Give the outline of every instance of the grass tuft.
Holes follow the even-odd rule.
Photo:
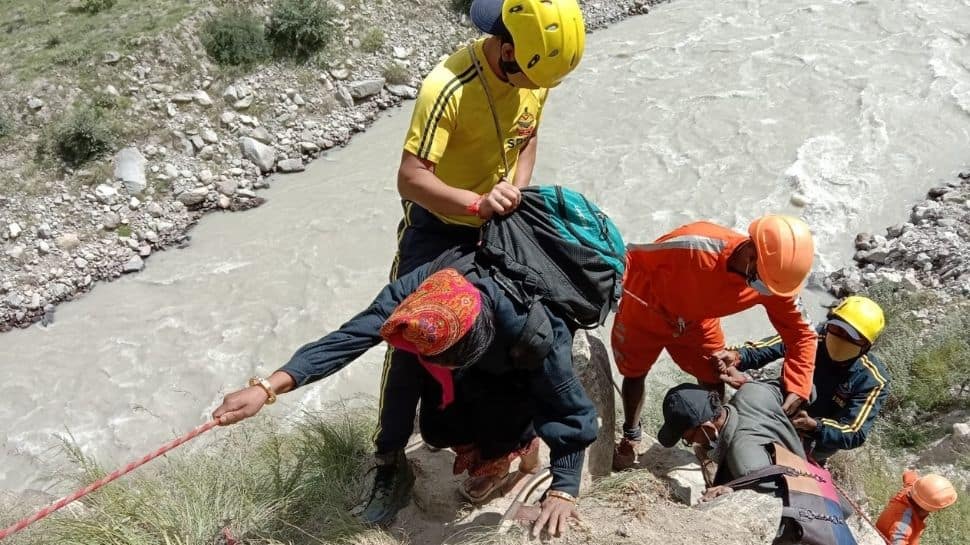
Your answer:
[[[374,423],[360,412],[352,411],[336,418],[314,413],[305,414],[289,431],[282,431],[283,421],[261,416],[236,427],[215,430],[219,436],[203,449],[170,455],[82,499],[84,513],[75,515],[62,511],[37,524],[32,531],[14,537],[11,545],[69,544],[76,545],[156,545],[160,544],[209,545],[225,527],[239,540],[247,544],[314,543],[344,542],[359,535],[375,537],[370,542],[379,543],[380,532],[368,532],[347,513],[359,497],[363,470],[371,448],[369,437]],[[63,447],[76,470],[70,484],[80,487],[106,474],[104,465],[85,455],[69,437]],[[0,525],[13,520],[16,514],[0,514]]]
[[[360,47],[362,51],[369,53],[374,53],[380,50],[383,46],[385,42],[385,33],[380,29],[375,27],[368,30],[362,37],[360,41],[361,43]]]

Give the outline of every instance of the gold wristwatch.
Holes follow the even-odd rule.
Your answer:
[[[277,397],[270,383],[267,379],[254,376],[248,380],[248,386],[259,386],[265,391],[268,397],[265,403],[266,405],[270,405],[276,402]]]

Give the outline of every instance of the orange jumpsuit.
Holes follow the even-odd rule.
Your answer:
[[[612,345],[617,366],[622,376],[634,378],[646,375],[665,348],[678,366],[704,383],[720,383],[718,373],[708,357],[726,346],[719,318],[739,312],[758,304],[764,306],[771,322],[785,343],[786,351],[782,378],[786,392],[794,393],[806,400],[810,397],[817,344],[817,335],[802,311],[797,297],[764,296],[748,286],[744,277],[727,269],[728,257],[748,237],[727,228],[706,222],[698,222],[683,226],[657,239],[653,244],[628,245],[624,290],[612,331]]]
[[[920,476],[914,471],[908,470],[903,473],[903,482],[904,486],[889,502],[877,521],[876,527],[889,541],[890,545],[918,545],[922,533],[925,528],[925,523],[909,496],[913,485]]]

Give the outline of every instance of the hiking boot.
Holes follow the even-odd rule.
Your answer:
[[[640,443],[639,441],[634,441],[624,437],[614,446],[613,461],[612,465],[614,471],[619,471],[631,468],[637,462],[637,449]]]
[[[414,474],[402,450],[386,455],[378,455],[378,465],[374,468],[375,476],[372,490],[368,499],[356,515],[361,522],[369,525],[386,526],[392,523],[398,511],[406,506],[409,502],[415,479]]]

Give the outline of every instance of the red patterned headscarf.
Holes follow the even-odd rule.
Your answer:
[[[381,336],[394,347],[423,356],[433,356],[443,352],[452,346],[471,329],[481,310],[481,294],[465,277],[453,269],[444,269],[431,275],[422,282],[415,291],[403,300],[380,329]]]
[[[393,347],[418,355],[419,361],[442,386],[442,407],[446,406],[453,400],[454,392],[451,371],[447,368],[425,362],[421,356],[435,356],[447,350],[468,333],[474,325],[482,307],[481,293],[462,275],[454,269],[444,269],[431,275],[422,282],[415,291],[403,300],[381,327],[380,334]]]

